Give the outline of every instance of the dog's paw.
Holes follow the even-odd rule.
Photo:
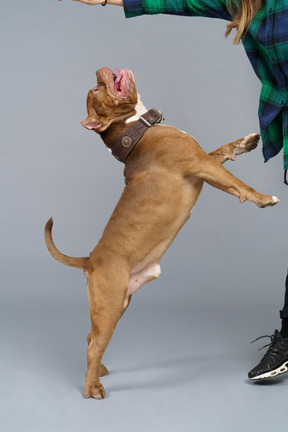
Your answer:
[[[261,195],[261,199],[259,201],[257,200],[256,204],[261,208],[263,208],[276,205],[280,200],[275,196],[264,195],[260,194]]]
[[[107,368],[102,364],[101,363],[99,376],[102,377],[109,374],[109,372]]]
[[[104,399],[106,395],[103,385],[101,383],[98,385],[92,385],[86,384],[84,391],[84,397],[87,399],[91,397],[99,400]]]
[[[242,139],[238,140],[234,143],[234,147],[233,151],[235,155],[239,155],[243,153],[249,152],[257,147],[260,138],[260,134],[250,134]]]

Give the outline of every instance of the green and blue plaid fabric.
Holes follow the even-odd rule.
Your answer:
[[[263,145],[263,153],[265,162],[280,152],[283,146],[283,169],[288,169],[288,62],[288,0],[265,0],[254,18],[247,34],[243,40],[244,47],[254,70],[262,83],[259,107],[259,113],[260,127]],[[156,14],[160,13],[189,16],[197,16],[219,18],[232,21],[227,9],[225,0],[123,0],[126,18],[147,14]]]

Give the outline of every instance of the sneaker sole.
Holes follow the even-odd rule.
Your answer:
[[[287,361],[284,363],[278,368],[269,372],[264,373],[255,377],[249,379],[253,381],[258,380],[270,378],[272,378],[285,373],[288,371],[288,361]]]

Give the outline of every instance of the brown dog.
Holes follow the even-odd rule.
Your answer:
[[[271,206],[280,201],[275,197],[261,194],[245,184],[220,165],[227,160],[235,160],[236,155],[253,150],[257,145],[260,135],[254,134],[221,147],[208,155],[202,149],[196,140],[187,134],[171,126],[154,125],[147,130],[127,159],[124,172],[126,186],[98,244],[89,257],[79,258],[68,257],[57,250],[52,239],[52,218],[47,223],[45,229],[46,244],[52,256],[63,264],[84,269],[87,280],[91,329],[88,338],[86,383],[84,393],[85,397],[105,398],[105,391],[98,377],[109,373],[101,361],[118,321],[128,306],[133,293],[146,283],[159,277],[160,273],[159,261],[189,217],[201,191],[204,181],[215,187],[235,196],[242,202],[248,200],[261,207]],[[116,140],[124,131],[146,111],[138,97],[133,73],[127,70],[118,71],[118,78],[109,68],[103,68],[97,71],[97,87],[89,91],[87,101],[88,118],[81,123],[87,128],[99,133],[106,146],[113,151]]]

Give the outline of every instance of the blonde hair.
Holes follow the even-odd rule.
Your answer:
[[[225,38],[229,35],[234,28],[236,29],[236,34],[233,41],[233,44],[239,44],[242,36],[246,37],[245,36],[248,31],[251,24],[252,20],[258,11],[261,1],[253,0],[239,0],[236,5],[234,0],[227,0],[227,8],[232,17],[232,22],[227,25],[227,29],[225,33]]]

